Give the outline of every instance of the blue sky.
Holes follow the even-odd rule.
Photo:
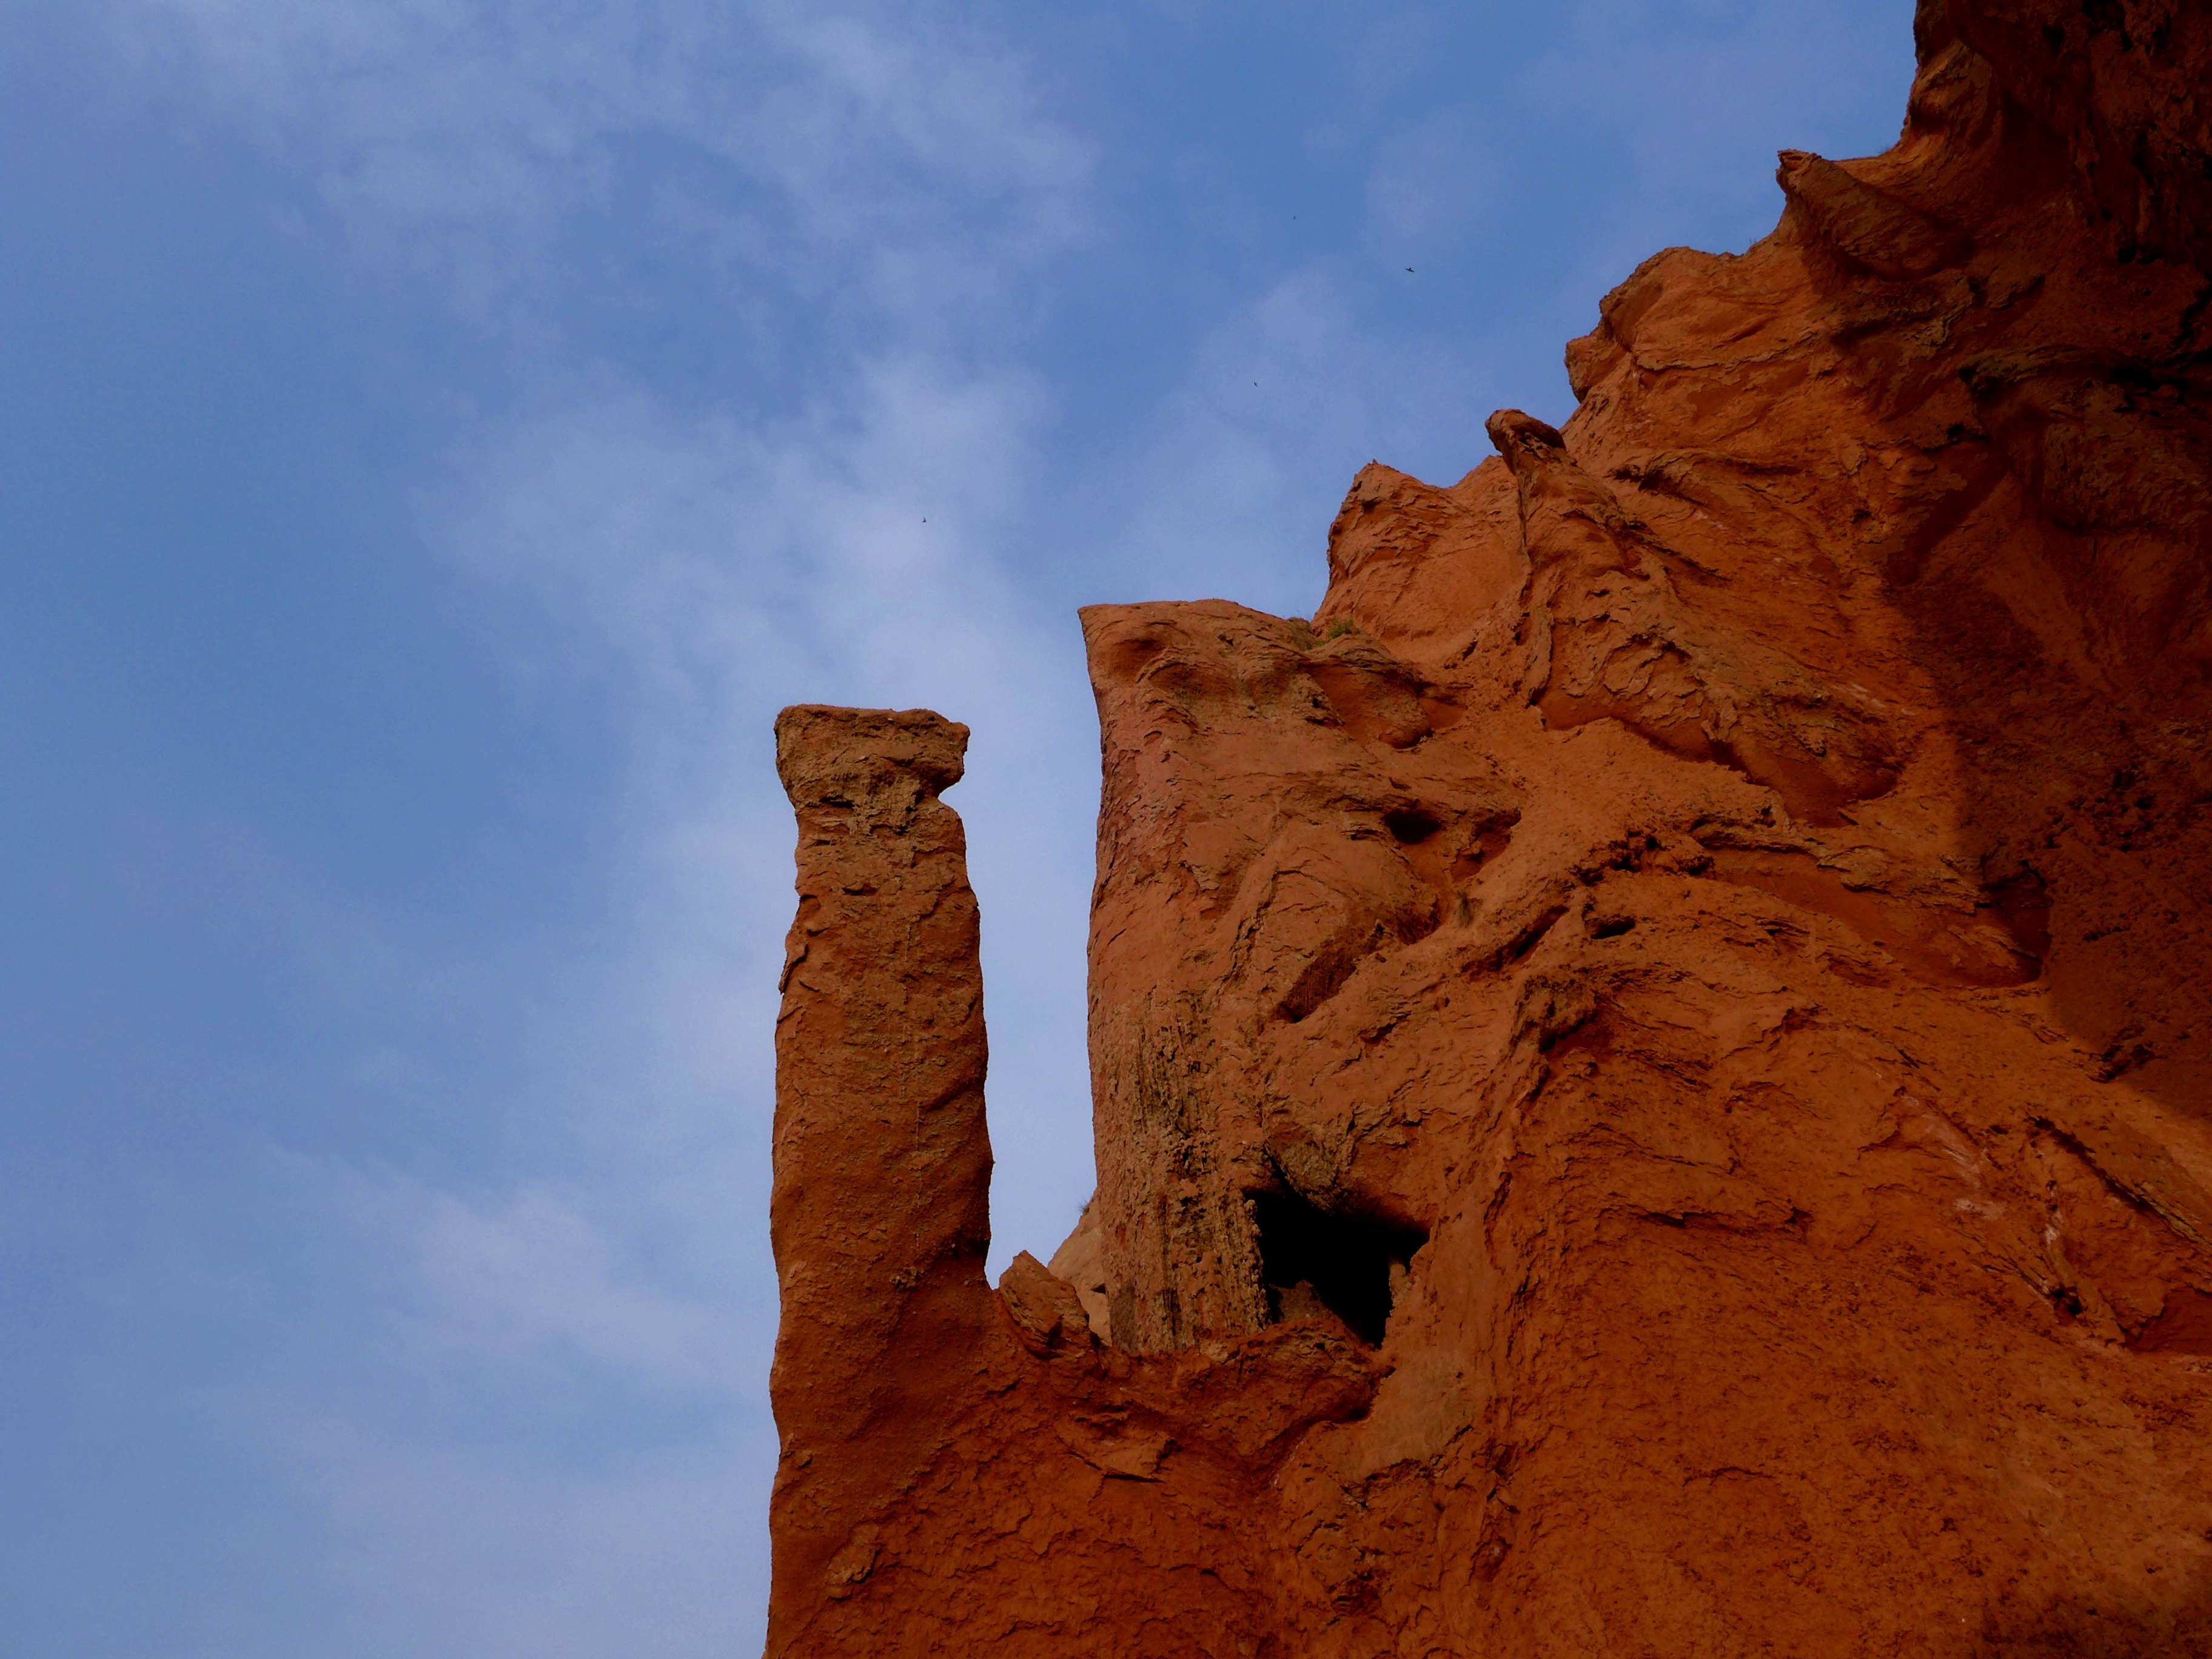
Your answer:
[[[1911,72],[1907,0],[1558,0],[1552,6],[1177,0],[952,7],[703,0],[13,0],[0,13],[0,1598],[10,1652],[88,1659],[700,1659],[757,1649],[764,1601],[774,1288],[764,1230],[773,985],[789,909],[791,827],[772,773],[769,720],[789,701],[933,707],[975,727],[963,811],[982,904],[993,1046],[995,1261],[1058,1243],[1091,1184],[1081,994],[1097,743],[1073,607],[1093,600],[1221,596],[1288,613],[1318,602],[1325,529],[1353,472],[1371,457],[1447,482],[1481,459],[1492,408],[1568,412],[1559,349],[1641,258],[1670,243],[1738,250],[1774,222],[1773,150],[1869,154],[1893,136]]]

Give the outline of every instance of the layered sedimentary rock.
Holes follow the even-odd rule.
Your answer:
[[[2112,0],[1950,0],[1921,8],[1920,69],[1900,142],[1875,159],[1784,155],[1782,224],[1742,257],[1664,252],[1616,289],[1567,361],[1579,408],[1562,429],[1508,410],[1489,422],[1492,457],[1448,488],[1370,465],[1330,531],[1328,596],[1310,621],[1215,603],[1097,608],[1085,615],[1105,760],[1091,997],[1099,1189],[1074,1239],[984,1283],[981,991],[956,819],[941,801],[965,733],[928,715],[792,710],[778,740],[801,825],[801,907],[778,1043],[779,1475],[771,1654],[1669,1655],[2204,1655],[2212,1640],[2212,27],[2202,9]]]

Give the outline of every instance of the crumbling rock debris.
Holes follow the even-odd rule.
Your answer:
[[[1562,428],[1507,410],[1489,423],[1495,455],[1446,488],[1369,465],[1331,528],[1328,598],[1310,622],[1213,602],[1094,607],[1083,615],[1104,761],[1090,998],[1098,1188],[1074,1236],[988,1285],[981,988],[957,817],[944,804],[967,733],[929,714],[793,708],[778,722],[778,759],[800,821],[799,894],[779,1031],[774,1230],[784,1304],[773,1388],[784,1449],[774,1501],[773,1659],[977,1652],[1018,1656],[2150,1656],[2212,1655],[2212,21],[2178,0],[1924,0],[1917,78],[1899,143],[1857,161],[1784,153],[1781,226],[1741,257],[1668,249],[1638,268],[1567,355],[1578,409]]]

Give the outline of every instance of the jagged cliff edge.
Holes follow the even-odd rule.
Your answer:
[[[938,797],[957,777],[966,731],[927,714],[793,708],[778,723],[779,762],[800,818],[799,905],[779,1026],[774,1230],[785,1306],[773,1389],[781,1432],[770,1656],[854,1655],[2174,1655],[2212,1653],[2212,599],[2211,12],[2148,0],[1929,0],[1917,21],[1920,68],[1899,143],[1861,161],[1784,152],[1781,225],[1741,258],[1670,250],[1644,262],[1567,354],[1579,409],[1563,430],[1501,412],[1488,461],[1444,489],[1371,465],[1330,531],[1328,597],[1310,623],[1211,601],[1086,611],[1104,755],[1091,1017],[1100,1189],[1075,1239],[988,1285],[981,990],[957,817]]]

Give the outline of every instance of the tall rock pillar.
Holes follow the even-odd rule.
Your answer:
[[[930,713],[792,707],[776,722],[778,770],[798,816],[798,912],[788,938],[779,1021],[771,1228],[782,1309],[770,1389],[783,1442],[772,1509],[775,1559],[769,1655],[839,1651],[836,1638],[814,1627],[872,1573],[882,1547],[876,1518],[933,1455],[974,1386],[994,1312],[985,1274],[991,1157],[984,1113],[985,1045],[976,904],[967,878],[963,824],[939,795],[960,778],[969,729]]]

